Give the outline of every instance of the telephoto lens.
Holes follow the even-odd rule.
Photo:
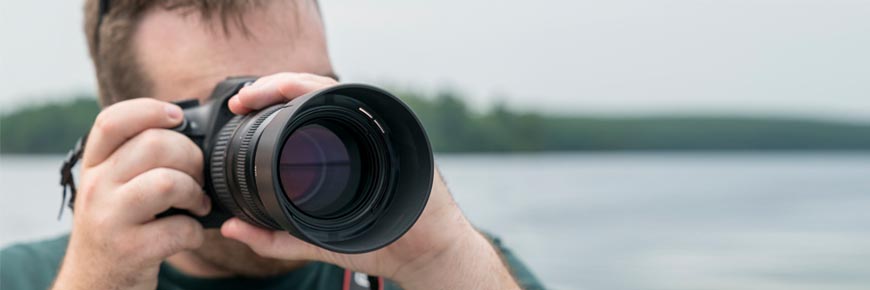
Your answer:
[[[284,230],[303,240],[329,250],[344,253],[358,253],[372,251],[390,244],[408,231],[423,211],[431,191],[434,168],[432,152],[426,135],[419,121],[409,108],[397,98],[384,90],[361,84],[343,84],[306,94],[285,104],[275,105],[244,116],[231,115],[225,103],[242,87],[255,79],[249,78],[230,78],[217,86],[210,102],[203,104],[181,104],[185,109],[185,122],[176,130],[187,135],[203,148],[207,181],[206,190],[216,205],[212,214],[201,220],[205,224],[217,224],[232,215],[254,225],[275,230]]]

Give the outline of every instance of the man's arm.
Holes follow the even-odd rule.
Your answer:
[[[506,263],[504,263],[499,252],[484,236],[476,232],[470,233],[466,241],[456,243],[446,251],[438,254],[432,259],[425,259],[420,261],[420,265],[408,265],[404,272],[398,277],[396,282],[406,289],[521,289],[512,275]]]

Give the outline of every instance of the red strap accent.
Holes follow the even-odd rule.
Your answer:
[[[350,289],[351,271],[346,269],[344,273],[344,277],[342,289],[344,290],[348,290]]]

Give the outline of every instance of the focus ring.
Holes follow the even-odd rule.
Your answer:
[[[245,207],[251,211],[255,219],[259,219],[263,222],[277,228],[279,226],[271,221],[262,209],[260,200],[254,196],[250,187],[256,183],[252,174],[248,180],[248,168],[253,168],[252,164],[254,159],[253,152],[256,148],[255,143],[259,138],[255,139],[256,133],[263,122],[279,110],[283,106],[274,106],[264,110],[245,130],[244,134],[241,136],[241,140],[236,157],[234,169],[237,183]]]
[[[235,116],[225,125],[221,129],[217,137],[211,159],[211,164],[210,168],[213,186],[216,196],[222,205],[233,215],[247,222],[252,223],[253,221],[247,217],[233,198],[229,186],[229,180],[226,173],[226,164],[228,153],[229,145],[234,133],[239,126],[243,117],[241,116]]]

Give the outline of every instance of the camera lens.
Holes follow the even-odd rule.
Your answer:
[[[257,226],[274,230],[284,230],[303,240],[329,250],[344,253],[358,253],[372,251],[390,244],[410,229],[425,208],[432,185],[434,164],[430,145],[421,125],[409,108],[397,98],[382,90],[370,86],[355,84],[344,84],[300,96],[285,104],[272,106],[249,115],[232,117],[220,130],[208,159],[209,177],[219,205],[233,215]]]
[[[333,217],[345,212],[356,196],[356,181],[360,172],[354,172],[352,163],[358,163],[358,159],[351,160],[351,152],[357,149],[346,145],[335,132],[320,124],[310,124],[302,127],[293,132],[285,141],[281,150],[279,165],[279,173],[281,185],[285,195],[294,205],[306,214],[319,217]]]

